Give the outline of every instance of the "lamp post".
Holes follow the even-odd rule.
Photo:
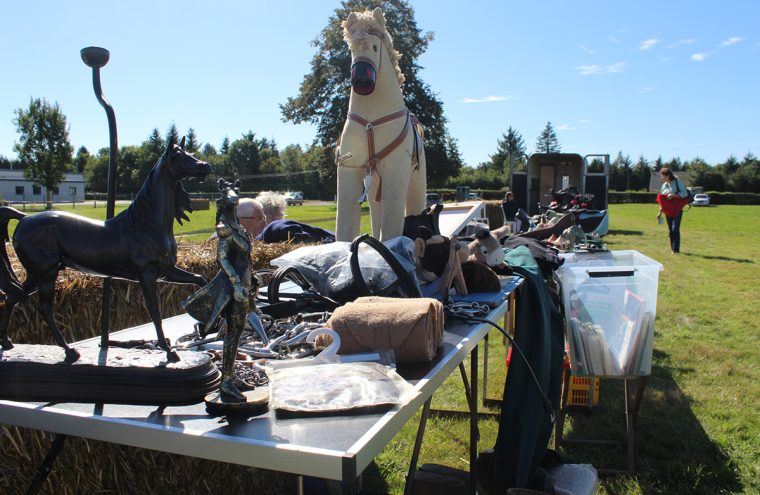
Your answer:
[[[108,121],[110,142],[109,143],[109,160],[106,209],[106,221],[114,216],[115,206],[115,187],[118,147],[116,122],[113,108],[103,96],[100,77],[100,68],[108,63],[110,56],[109,51],[104,48],[91,46],[81,49],[80,54],[83,62],[92,69],[93,90],[99,103],[105,109]],[[103,283],[101,334],[101,348],[108,348],[108,343],[111,284],[111,278],[105,278]]]

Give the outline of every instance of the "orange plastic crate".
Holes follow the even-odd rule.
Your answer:
[[[566,405],[570,406],[574,405],[581,406],[589,406],[589,377],[577,376],[571,376],[570,377],[568,390],[566,394]],[[598,405],[599,394],[600,378],[596,377],[594,379],[593,405]]]

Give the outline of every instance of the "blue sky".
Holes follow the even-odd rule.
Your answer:
[[[522,134],[530,153],[547,120],[553,124],[564,152],[626,154],[633,158],[702,158],[713,164],[752,152],[760,155],[760,33],[760,1],[547,1],[543,2],[412,0],[418,27],[435,33],[435,39],[420,60],[423,79],[443,102],[450,132],[457,139],[465,163],[476,166],[496,150],[496,140],[511,126]],[[120,145],[140,144],[155,127],[163,134],[173,120],[181,134],[192,126],[201,142],[218,146],[226,135],[233,140],[249,130],[263,137],[274,138],[279,146],[311,143],[315,133],[313,126],[282,123],[278,105],[296,93],[315,51],[311,44],[339,3],[332,1],[160,1],[102,2],[30,0],[4,3],[0,26],[0,155],[14,158],[13,144],[19,138],[12,120],[15,108],[26,108],[32,96],[58,103],[67,117],[72,145],[93,151],[108,145],[107,120],[93,93],[90,70],[80,60],[79,49],[93,45],[110,49],[112,59],[101,71],[104,94],[116,111]]]

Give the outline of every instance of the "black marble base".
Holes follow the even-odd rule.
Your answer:
[[[70,402],[171,405],[194,404],[202,401],[205,396],[219,387],[220,373],[208,355],[199,352],[179,351],[180,362],[167,363],[166,352],[159,350],[110,348],[106,350],[95,348],[80,348],[81,358],[73,364],[65,363],[64,349],[53,345],[32,345],[16,344],[12,350],[0,350],[0,399],[40,402]]]

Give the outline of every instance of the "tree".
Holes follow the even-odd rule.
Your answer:
[[[281,168],[283,172],[288,173],[298,172],[302,170],[303,151],[300,145],[296,144],[292,144],[285,147],[280,154]]]
[[[87,163],[91,156],[88,150],[85,146],[81,146],[77,151],[76,155],[73,161],[74,170],[79,173],[83,173]]]
[[[230,142],[229,137],[225,136],[221,144],[219,151],[220,154],[224,155],[228,154],[229,150]]]
[[[490,155],[491,161],[488,167],[501,171],[508,170],[508,159],[511,158],[514,162],[522,159],[526,152],[526,150],[523,139],[519,132],[510,126],[506,134],[503,133],[501,139],[497,139],[497,150],[495,154]]]
[[[537,139],[536,144],[536,151],[539,153],[559,153],[561,149],[557,136],[550,122],[547,122],[547,125]]]
[[[28,110],[16,109],[14,122],[20,135],[19,142],[13,144],[19,160],[25,167],[24,174],[29,180],[46,188],[47,194],[47,209],[52,209],[52,196],[54,188],[64,179],[64,173],[71,168],[73,148],[69,141],[68,129],[65,116],[61,111],[57,103],[50,105],[45,99],[31,98]]]
[[[206,143],[202,148],[201,153],[202,156],[207,157],[215,156],[217,155],[217,151],[215,147],[210,143]]]
[[[168,144],[179,144],[179,135],[175,123],[171,122],[166,134],[165,142]]]
[[[200,143],[195,132],[193,128],[189,128],[186,135],[185,150],[190,153],[196,153],[200,148]]]
[[[229,168],[228,172],[238,176],[251,175],[258,175],[260,172],[260,164],[259,147],[253,132],[250,130],[240,138],[232,142],[229,147],[228,155],[229,163],[228,161]]]
[[[615,159],[611,164],[609,182],[610,189],[619,190],[630,190],[630,184],[632,160],[629,155],[623,155],[621,150],[619,151]]]
[[[412,8],[405,0],[344,0],[328,21],[327,25],[312,43],[317,52],[311,60],[311,72],[305,75],[296,97],[288,98],[286,103],[280,106],[284,121],[299,123],[309,122],[317,125],[317,141],[326,147],[331,146],[337,141],[347,115],[350,91],[350,76],[351,54],[343,38],[341,22],[346,19],[350,12],[370,9],[379,6],[383,9],[387,22],[386,26],[394,42],[394,48],[402,54],[399,64],[405,77],[404,92],[407,106],[425,127],[425,149],[427,160],[427,172],[430,184],[443,183],[447,177],[457,174],[461,163],[461,157],[451,155],[453,148],[448,145],[448,133],[442,105],[428,85],[417,76],[421,68],[417,62],[433,39],[433,33],[423,33],[417,26]]]

